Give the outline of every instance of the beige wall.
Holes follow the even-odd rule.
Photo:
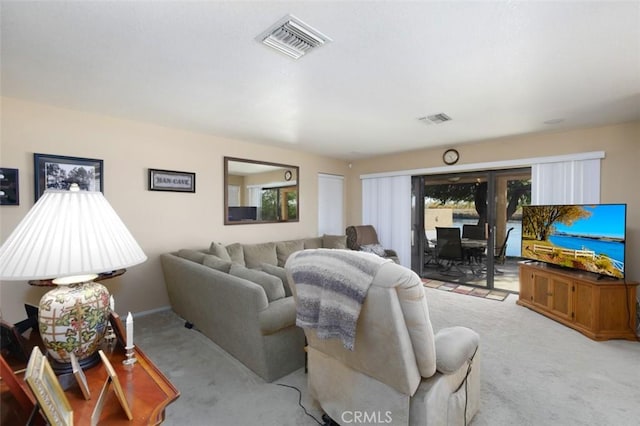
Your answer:
[[[33,154],[38,153],[104,159],[104,194],[150,258],[145,263],[131,268],[121,277],[106,282],[116,300],[116,310],[120,313],[145,311],[167,306],[168,302],[159,261],[159,254],[185,247],[198,248],[207,247],[213,239],[224,243],[276,241],[317,235],[317,173],[347,175],[347,162],[294,151],[141,123],[74,111],[2,97],[1,112],[0,166],[19,169],[20,206],[0,206],[0,241],[4,241],[34,203]],[[292,223],[223,226],[223,159],[224,155],[300,166],[300,221]],[[30,286],[23,282],[5,282],[0,283],[0,308],[4,320],[15,322],[25,318],[23,307],[24,302],[36,303],[45,289]],[[147,168],[196,172],[196,194],[147,191]]]
[[[346,225],[359,224],[361,220],[361,174],[442,166],[442,149],[421,150],[357,161],[349,169],[346,162],[289,150],[69,110],[2,97],[0,145],[0,166],[20,169],[20,207],[0,206],[0,242],[5,239],[33,204],[33,152],[104,159],[105,195],[139,242],[149,258],[147,262],[132,268],[123,276],[106,282],[116,299],[116,308],[120,313],[145,311],[168,305],[158,254],[184,247],[204,248],[213,240],[225,243],[281,240],[315,235],[317,231],[317,173],[345,175]],[[466,164],[604,150],[607,156],[602,162],[602,202],[624,202],[628,204],[627,231],[627,273],[632,280],[640,280],[640,198],[635,187],[640,180],[640,122],[630,124],[502,139],[456,146],[462,156],[459,164]],[[223,159],[224,155],[300,166],[300,221],[292,223],[223,226]],[[4,320],[15,322],[24,318],[23,302],[36,303],[45,289],[30,286],[23,282],[4,282],[0,283],[0,309]],[[147,168],[154,168],[196,172],[196,194],[147,191]]]
[[[640,122],[625,124],[572,131],[522,136],[454,146],[460,153],[460,160],[457,164],[468,164],[568,154],[581,152],[604,151],[606,156],[601,162],[601,203],[627,203],[627,232],[626,267],[628,276],[635,281],[640,281],[640,197],[637,187],[640,183]],[[418,169],[443,166],[442,157],[444,149],[427,149],[378,157],[354,162],[347,188],[349,194],[347,207],[348,217],[348,224],[360,224],[362,207],[360,175],[381,172]]]

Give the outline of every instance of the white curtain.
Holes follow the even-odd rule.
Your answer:
[[[532,205],[557,204],[595,204],[600,202],[600,159],[581,160],[536,164],[532,164]]]
[[[345,230],[343,218],[344,213],[343,202],[343,197],[344,177],[336,175],[318,174],[318,235],[328,234],[333,235],[337,235],[344,234]]]
[[[228,185],[228,206],[240,206],[240,186],[238,185]]]
[[[394,249],[397,253],[401,264],[406,267],[411,268],[411,175],[370,178],[362,178],[362,224],[374,226],[381,244],[386,248]]]
[[[257,220],[261,220],[261,208],[262,192],[262,188],[261,184],[256,186],[248,186],[246,194],[246,206],[257,206]]]

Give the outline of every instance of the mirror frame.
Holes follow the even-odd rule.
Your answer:
[[[224,182],[224,208],[223,213],[224,221],[224,225],[243,225],[254,224],[277,223],[299,222],[300,218],[300,175],[298,166],[249,159],[224,156],[224,174],[223,178]],[[228,213],[229,211],[228,199],[229,171],[229,162],[237,162],[270,166],[286,169],[284,172],[291,172],[295,171],[294,176],[296,177],[295,184],[290,186],[295,188],[297,195],[297,214],[295,219],[279,220],[262,220],[230,221]],[[285,180],[284,175],[282,180]]]

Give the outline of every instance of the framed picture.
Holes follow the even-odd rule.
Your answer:
[[[25,380],[33,393],[48,423],[54,426],[73,426],[73,411],[60,384],[49,363],[38,347],[35,347],[32,352],[28,363],[25,375]]]
[[[0,168],[0,205],[19,205],[19,188],[18,169],[6,168]]]
[[[109,319],[111,325],[115,335],[118,343],[124,347],[126,342],[126,333],[121,320],[119,316],[116,312],[111,311]]]
[[[156,191],[188,192],[195,193],[195,173],[154,169],[149,169],[149,190]]]
[[[83,371],[78,362],[77,358],[73,352],[70,352],[69,354],[72,366],[72,371],[77,383],[80,388],[85,400],[90,400],[90,392],[86,377]]]
[[[85,158],[61,156],[34,153],[35,189],[35,197],[36,201],[40,198],[46,189],[57,189],[64,190],[68,189],[72,183],[77,183],[82,191],[99,191],[103,192],[103,160]]]
[[[127,416],[129,420],[134,420],[127,399],[114,368],[102,350],[98,350],[99,354],[107,372],[108,376],[100,396],[96,409],[100,406],[101,407],[106,396],[106,391],[110,383],[113,385],[116,396]],[[99,413],[96,418],[96,421],[99,417]]]

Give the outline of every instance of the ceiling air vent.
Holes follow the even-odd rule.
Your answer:
[[[439,124],[452,120],[449,116],[443,113],[440,113],[432,115],[418,118],[418,120],[428,125],[435,124]]]
[[[317,48],[332,40],[328,37],[292,15],[287,15],[255,39],[272,48],[293,58],[297,59]]]

